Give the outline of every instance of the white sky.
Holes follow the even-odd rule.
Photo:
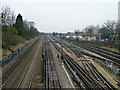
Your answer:
[[[29,21],[34,21],[36,24],[36,28],[41,32],[65,32],[77,30],[83,30],[86,26],[91,25],[97,25],[97,24],[101,25],[108,20],[117,20],[118,16],[118,1],[120,0],[17,0],[1,0],[0,3],[0,8],[3,6],[7,5],[8,6],[14,11],[15,11],[16,16],[20,12],[23,17],[23,19],[25,19]]]

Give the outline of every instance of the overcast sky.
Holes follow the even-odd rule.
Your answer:
[[[91,25],[97,25],[97,24],[101,25],[107,20],[117,20],[118,18],[118,1],[120,0],[17,0],[1,0],[0,3],[0,8],[3,6],[7,5],[8,6],[14,11],[15,11],[16,17],[19,12],[22,15],[24,20],[33,21],[34,21],[36,25],[35,25],[37,29],[41,32],[68,32],[68,31],[72,32],[75,30],[83,30],[86,26]]]

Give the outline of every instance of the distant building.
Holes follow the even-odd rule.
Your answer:
[[[100,40],[101,36],[100,38],[101,34],[102,33],[96,33],[92,34],[83,34],[83,40],[92,41],[96,41],[98,37]]]
[[[28,22],[28,27],[30,28],[34,26],[36,24],[33,22]]]
[[[83,35],[83,32],[75,32],[73,36],[73,39],[77,39],[81,40]]]

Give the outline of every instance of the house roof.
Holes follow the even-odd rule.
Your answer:
[[[101,33],[89,34],[91,33],[87,34],[84,34],[83,37],[89,36],[87,37],[94,37],[102,35],[101,34]]]

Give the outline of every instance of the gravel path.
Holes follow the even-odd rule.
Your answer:
[[[62,65],[61,60],[56,57],[58,52],[57,51],[51,43],[50,45],[52,50],[52,54],[56,65],[56,69],[58,70],[58,75],[62,88],[72,88],[72,86],[63,68],[62,69]]]

